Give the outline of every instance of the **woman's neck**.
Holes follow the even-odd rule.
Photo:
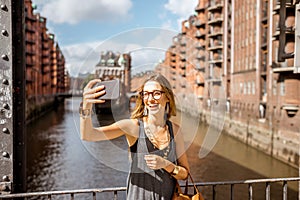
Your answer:
[[[164,127],[166,124],[166,120],[165,122],[164,116],[160,116],[148,115],[147,119],[146,117],[146,121],[148,124],[152,124],[156,126]]]

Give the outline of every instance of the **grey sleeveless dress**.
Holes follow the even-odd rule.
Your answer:
[[[127,187],[127,200],[170,200],[172,197],[176,182],[176,179],[173,177],[166,171],[162,169],[157,170],[153,170],[148,167],[144,159],[144,155],[149,154],[154,154],[162,156],[167,147],[161,150],[155,148],[151,142],[146,135],[144,129],[143,121],[139,119],[139,137],[134,145],[130,146],[131,163],[130,174],[129,172]],[[167,121],[168,126],[171,140],[170,144],[170,150],[168,154],[167,159],[174,163],[176,162],[176,154],[175,149],[174,136],[171,122]]]

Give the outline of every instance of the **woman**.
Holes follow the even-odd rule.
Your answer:
[[[80,122],[81,139],[89,141],[93,141],[110,140],[125,135],[129,146],[131,157],[131,169],[128,177],[127,192],[127,199],[141,200],[142,199],[171,199],[175,188],[176,179],[186,179],[188,176],[189,167],[186,155],[184,151],[184,145],[179,126],[170,122],[169,118],[176,115],[176,109],[174,95],[171,89],[170,83],[162,75],[158,74],[149,77],[140,88],[135,109],[132,114],[131,119],[120,120],[108,126],[97,127],[93,127],[91,119],[91,111],[93,103],[102,103],[105,101],[96,99],[106,93],[103,85],[93,88],[91,87],[101,80],[93,80],[88,83],[83,94],[83,101]]]

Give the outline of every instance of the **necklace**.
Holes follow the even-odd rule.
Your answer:
[[[146,133],[147,136],[153,145],[154,150],[155,149],[157,148],[160,149],[156,146],[160,146],[158,147],[165,145],[165,144],[170,142],[170,136],[168,132],[167,133],[167,139],[165,140],[159,140],[152,132],[149,126],[145,126],[144,129]],[[168,144],[166,148],[163,149],[163,158],[166,159],[167,159],[170,149],[170,144]],[[166,125],[163,129],[163,131],[165,131],[167,130],[167,126]],[[160,131],[162,130],[158,131],[158,132],[162,132]]]

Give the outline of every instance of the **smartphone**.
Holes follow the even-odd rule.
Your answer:
[[[93,87],[101,86],[99,85],[104,85],[105,87],[105,91],[106,93],[98,98],[99,99],[105,100],[109,100],[118,99],[120,95],[120,83],[119,79],[112,79],[114,80],[103,81],[98,83]]]

